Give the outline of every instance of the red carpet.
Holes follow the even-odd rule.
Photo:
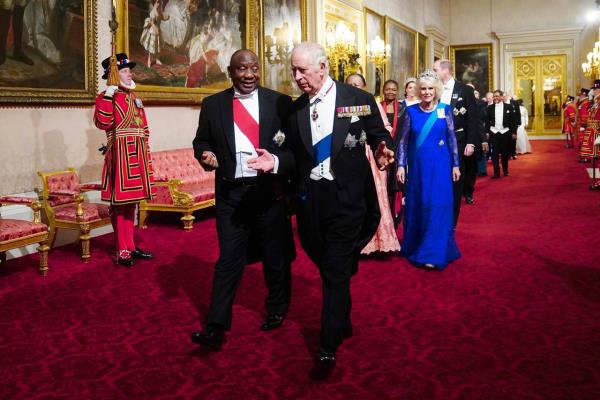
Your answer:
[[[175,217],[153,218],[149,229],[139,234],[141,247],[157,252],[158,258],[128,270],[110,263],[111,234],[92,241],[92,263],[81,264],[73,245],[53,250],[48,278],[36,276],[37,255],[10,261],[0,272],[0,399],[129,399],[134,398],[267,399],[600,399],[600,193],[587,190],[588,180],[583,167],[576,163],[574,152],[557,142],[534,142],[534,154],[523,156],[511,163],[511,176],[495,181],[485,178],[478,181],[475,206],[464,206],[457,234],[463,258],[441,273],[420,271],[397,257],[366,259],[353,283],[355,335],[338,351],[338,366],[331,381],[319,384],[308,381],[311,358],[317,348],[320,311],[320,282],[318,274],[302,252],[294,266],[292,309],[283,327],[271,333],[259,332],[265,292],[262,273],[256,264],[247,269],[236,299],[233,329],[221,353],[206,353],[189,341],[190,332],[198,329],[206,310],[217,247],[212,217],[196,223],[193,233],[184,233]]]

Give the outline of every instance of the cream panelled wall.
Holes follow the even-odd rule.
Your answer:
[[[581,72],[580,65],[588,51],[598,39],[598,21],[591,23],[586,20],[587,12],[596,9],[595,0],[501,0],[449,0],[450,19],[450,43],[454,45],[478,43],[494,43],[495,77],[496,88],[512,91],[512,83],[510,63],[512,55],[542,55],[549,52],[557,51],[567,55],[569,75],[570,91],[582,86],[589,86],[590,82]]]
[[[0,108],[0,194],[6,194],[28,192],[40,185],[37,171],[74,167],[79,170],[84,181],[99,180],[103,158],[97,150],[105,140],[104,133],[95,128],[92,122],[93,106],[53,108],[41,107],[24,107]],[[443,32],[449,32],[449,15],[448,0],[364,0],[349,0],[344,2],[359,9],[363,5],[381,14],[386,15],[424,34],[428,26],[432,26]],[[159,150],[191,146],[197,125],[199,108],[190,106],[164,107],[149,106],[147,112],[151,134],[151,150]],[[110,34],[107,23],[110,15],[111,0],[99,0],[97,8],[98,23],[98,59],[102,59],[110,54]],[[309,0],[309,37],[315,37],[316,15],[321,0]],[[104,81],[99,79],[99,91],[105,88]]]

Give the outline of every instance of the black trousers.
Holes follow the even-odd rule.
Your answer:
[[[289,307],[291,287],[291,257],[288,253],[287,242],[290,230],[285,225],[290,223],[286,217],[284,200],[276,198],[270,184],[243,185],[219,182],[220,186],[217,191],[216,206],[217,214],[216,219],[219,244],[219,258],[216,264],[213,278],[212,293],[207,322],[209,329],[231,329],[232,308],[236,291],[241,279],[243,271],[248,261],[248,253],[255,253],[262,260],[264,277],[268,292],[265,302],[267,313],[285,315]]]
[[[351,312],[352,304],[350,288],[350,279],[357,269],[359,251],[356,246],[365,214],[364,205],[354,203],[345,198],[346,192],[338,187],[336,181],[321,180],[309,182],[308,194],[305,205],[300,208],[298,214],[298,225],[301,242],[319,269],[322,282],[322,314],[320,339],[321,347],[333,351],[348,337],[352,334]]]
[[[508,174],[508,163],[510,158],[512,154],[512,135],[508,132],[502,134],[497,133],[491,135],[491,140],[493,147],[492,158],[494,174],[496,176],[500,176],[500,159],[501,157],[502,169],[504,174]]]
[[[475,153],[469,157],[465,157],[464,154],[466,143],[461,141],[462,142],[457,142],[459,161],[459,165],[461,174],[459,181],[453,183],[454,220],[454,226],[456,226],[458,221],[461,205],[463,195],[467,196],[465,189],[472,197],[474,190],[477,167],[475,157]]]
[[[476,177],[477,177],[478,167],[479,154],[475,152],[471,156],[465,157],[464,166],[464,180],[463,195],[466,197],[473,197],[475,189]],[[462,170],[460,174],[463,174]]]

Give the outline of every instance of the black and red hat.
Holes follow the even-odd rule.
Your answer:
[[[128,67],[131,69],[135,67],[136,63],[132,61],[130,61],[126,53],[120,53],[116,54],[118,70]],[[107,79],[109,70],[110,62],[110,57],[109,57],[100,62],[104,70],[104,74],[102,75],[102,79]]]
[[[589,89],[585,88],[582,88],[580,91],[580,93],[587,96],[589,92]]]
[[[595,89],[596,89],[600,88],[600,80],[595,80],[592,88]]]

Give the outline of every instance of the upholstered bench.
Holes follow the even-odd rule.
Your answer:
[[[165,211],[183,213],[181,220],[186,231],[193,229],[194,211],[215,205],[215,196],[214,192],[215,178],[214,171],[206,172],[195,158],[192,147],[155,152],[151,152],[154,181],[157,189],[157,194],[151,201],[142,201],[139,206],[139,224],[140,228],[146,228],[148,212],[153,211]]]

